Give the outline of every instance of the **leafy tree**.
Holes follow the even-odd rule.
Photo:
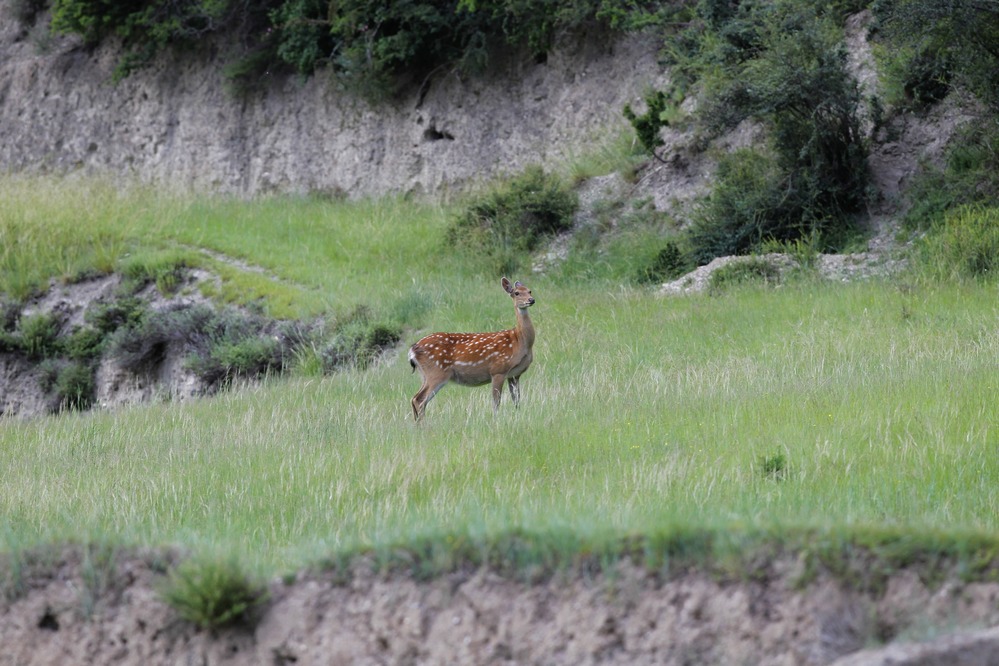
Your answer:
[[[726,158],[719,168],[716,189],[692,231],[693,253],[700,264],[723,254],[747,252],[767,240],[790,241],[818,233],[826,246],[834,246],[850,232],[851,216],[863,207],[867,187],[866,147],[857,116],[860,94],[847,69],[839,16],[800,2],[740,4],[737,11],[711,18],[720,22],[704,53],[718,65],[710,69],[716,79],[707,83],[708,95],[699,117],[702,131],[714,135],[750,117],[767,126],[771,140],[770,150]],[[729,46],[720,49],[717,40]]]
[[[908,92],[918,99],[928,90],[936,97],[940,97],[940,85],[946,86],[954,78],[974,92],[993,107],[999,107],[999,3],[983,0],[881,0],[874,5],[883,36],[893,43],[910,48],[910,80],[904,84]]]

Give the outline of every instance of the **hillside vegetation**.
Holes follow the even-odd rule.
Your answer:
[[[122,312],[106,338],[82,339],[81,330],[103,331],[96,313],[72,340],[55,338],[43,320],[20,317],[20,308],[50,284],[120,273],[126,300],[140,284],[175,293],[185,273],[199,268],[220,276],[201,296],[287,327],[234,341],[225,322],[207,339],[228,344],[232,381],[251,374],[262,381],[207,399],[110,411],[68,409],[47,418],[1,423],[2,548],[13,563],[53,544],[82,543],[112,550],[138,545],[169,546],[215,561],[204,569],[174,571],[172,600],[202,626],[212,627],[246,613],[258,600],[239,571],[266,577],[314,564],[335,570],[359,552],[422,577],[481,563],[527,578],[571,565],[602,566],[628,556],[655,568],[695,562],[738,572],[776,548],[798,549],[810,565],[869,585],[868,556],[885,568],[910,565],[994,581],[999,570],[999,450],[997,258],[995,119],[982,59],[970,58],[946,31],[999,15],[969,3],[925,30],[901,19],[934,9],[915,0],[881,5],[884,36],[912,48],[883,58],[893,98],[863,108],[903,115],[950,94],[975,95],[986,110],[978,127],[956,137],[940,169],[927,168],[911,190],[897,224],[909,268],[885,280],[840,285],[821,280],[811,268],[817,252],[861,246],[863,211],[874,198],[862,166],[874,131],[864,133],[860,94],[847,77],[840,43],[842,17],[864,3],[696,3],[611,12],[610,3],[566,5],[539,28],[533,3],[435,5],[393,2],[392,10],[412,13],[371,24],[366,3],[285,3],[255,7],[244,18],[277,31],[257,46],[311,74],[306,50],[338,54],[330,68],[357,66],[359,43],[386,57],[366,64],[391,70],[392,58],[426,68],[471,60],[475,33],[453,32],[464,50],[427,56],[404,37],[432,20],[477,21],[541,52],[558,31],[601,20],[607,29],[657,28],[670,34],[677,89],[650,92],[647,109],[627,109],[637,135],[610,157],[553,174],[534,169],[449,205],[391,199],[354,202],[278,195],[249,201],[180,194],[75,178],[0,176],[0,290],[5,296],[1,351],[51,360],[60,383],[65,367],[92,369],[93,353],[129,353],[121,331],[142,331],[150,314]],[[766,126],[770,142],[721,157],[716,187],[687,227],[641,201],[605,202],[595,224],[569,238],[566,260],[532,275],[533,255],[574,224],[576,181],[614,169],[634,179],[637,147],[654,153],[662,127],[681,122],[705,142],[747,118]],[[431,331],[491,331],[513,326],[514,313],[499,283],[500,272],[528,283],[537,299],[535,363],[522,380],[523,404],[492,414],[487,390],[447,387],[430,403],[424,424],[413,424],[408,400],[420,385],[405,359],[406,344]],[[134,46],[197,38],[235,10],[225,3],[174,3],[184,14],[110,13],[106,4],[55,0],[56,25],[98,40],[116,32]],[[665,299],[653,286],[724,253],[792,252],[801,267],[783,278],[762,269],[722,272],[707,295]],[[239,367],[262,338],[286,343],[279,363]],[[233,596],[207,612],[198,594],[206,586]],[[810,65],[794,87],[780,64]],[[17,596],[18,566],[10,566],[5,585]],[[697,113],[681,111],[684,98],[701,98]],[[832,107],[815,105],[832,90]]]

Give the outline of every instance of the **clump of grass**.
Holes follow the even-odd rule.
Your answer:
[[[719,268],[712,273],[709,280],[709,291],[716,294],[736,285],[751,283],[762,284],[773,284],[780,281],[780,270],[770,262],[761,258],[750,258],[750,259],[734,261]]]
[[[773,455],[764,456],[760,460],[760,470],[763,477],[770,480],[779,481],[784,480],[788,473],[788,463],[786,455],[782,452],[778,452]]]
[[[122,263],[120,270],[125,278],[127,287],[137,290],[149,283],[154,283],[159,291],[166,296],[176,293],[183,284],[188,269],[198,264],[198,260],[192,252],[179,250],[154,252],[138,256]]]
[[[20,318],[17,332],[21,347],[30,359],[35,360],[43,359],[54,355],[58,349],[59,322],[56,316],[49,314],[40,313]]]
[[[999,207],[972,205],[962,207],[945,216],[943,223],[940,227],[926,237],[922,245],[922,264],[933,277],[944,279],[963,278],[979,279],[994,276],[999,268]]]
[[[184,619],[204,629],[216,629],[227,626],[252,626],[256,618],[255,612],[268,599],[265,588],[251,580],[234,559],[210,559],[187,560],[173,569],[161,591],[162,598]]]
[[[93,368],[90,364],[71,362],[64,365],[59,371],[54,383],[55,395],[61,408],[75,410],[81,410],[88,409],[93,403],[96,387]]]

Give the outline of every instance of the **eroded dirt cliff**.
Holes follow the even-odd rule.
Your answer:
[[[235,664],[829,664],[845,657],[852,664],[994,664],[999,656],[999,633],[993,630],[950,637],[947,650],[939,642],[921,643],[961,626],[965,631],[999,624],[999,583],[961,583],[951,578],[928,585],[916,570],[900,570],[876,588],[852,585],[824,573],[802,585],[800,561],[793,558],[777,560],[752,576],[736,577],[701,572],[653,573],[624,560],[610,571],[557,575],[534,585],[484,569],[463,571],[421,582],[407,576],[375,573],[368,563],[360,562],[349,575],[305,572],[292,581],[274,581],[256,626],[205,632],[180,619],[159,595],[165,560],[150,553],[119,558],[110,569],[98,570],[77,551],[68,551],[43,567],[26,567],[10,594],[14,599],[0,608],[0,664]],[[893,663],[876,646],[895,640]]]
[[[356,197],[394,193],[440,192],[535,163],[551,164],[563,160],[627,125],[621,113],[625,103],[639,101],[645,89],[660,75],[654,41],[639,38],[617,39],[605,34],[580,35],[556,49],[543,63],[512,58],[503,70],[478,79],[442,72],[397,100],[372,105],[341,91],[327,75],[273,77],[263,91],[244,98],[228,92],[221,66],[232,54],[227,44],[210,44],[195,53],[171,53],[115,85],[110,78],[120,55],[112,46],[91,50],[72,37],[41,37],[41,28],[28,29],[12,19],[11,0],[0,1],[0,169],[61,172],[77,170],[133,176],[160,184],[250,195],[274,191],[316,193]]]

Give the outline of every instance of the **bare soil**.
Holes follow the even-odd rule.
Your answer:
[[[159,596],[167,560],[160,554],[142,553],[119,558],[102,570],[73,550],[23,569],[19,581],[8,580],[9,602],[0,606],[0,664],[105,664],[147,666],[155,664],[633,664],[831,664],[845,658],[849,664],[999,664],[999,631],[956,634],[954,628],[972,629],[999,625],[999,583],[963,584],[950,579],[929,587],[915,570],[900,570],[877,590],[858,589],[825,574],[802,586],[797,559],[780,559],[751,579],[734,579],[694,571],[663,577],[624,560],[608,573],[557,576],[531,585],[484,569],[450,574],[423,583],[406,576],[377,574],[362,560],[347,578],[327,573],[302,573],[292,582],[274,581],[254,625],[207,632],[184,621]],[[878,646],[893,640],[890,654]]]

